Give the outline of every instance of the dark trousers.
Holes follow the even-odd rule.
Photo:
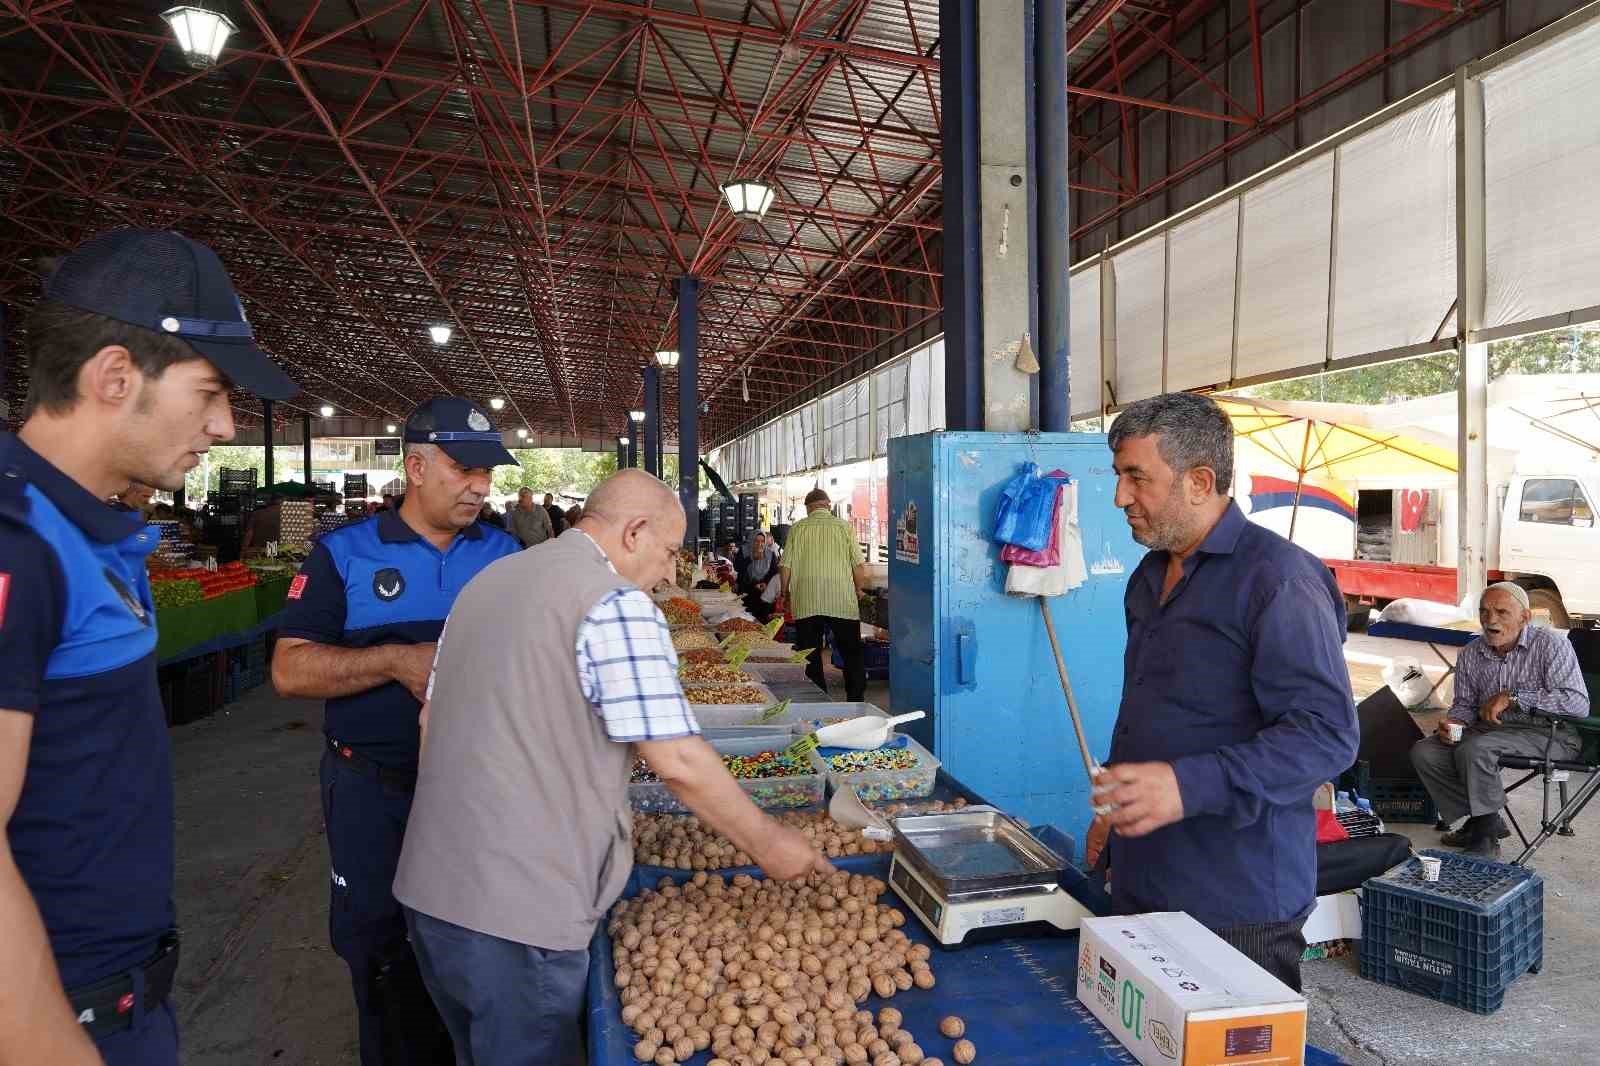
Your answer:
[[[1301,965],[1306,945],[1303,933],[1305,918],[1294,921],[1258,924],[1214,930],[1219,937],[1242,953],[1297,993],[1302,992]]]
[[[358,1015],[361,1066],[406,1066],[451,1061],[447,1048],[441,1056],[442,1025],[422,989],[408,941],[404,914],[392,891],[413,792],[365,775],[331,752],[325,752],[319,769],[330,860],[330,944],[350,969]]]
[[[178,1066],[178,1033],[174,1011],[170,999],[153,1011],[135,1019],[130,1028],[111,1034],[96,1041],[96,1047],[107,1066]]]
[[[827,688],[823,667],[823,640],[825,631],[831,633],[833,644],[843,658],[847,700],[851,702],[863,702],[866,681],[864,657],[859,620],[844,619],[825,616],[812,616],[795,621],[797,647],[815,649],[807,661],[806,675],[810,680],[825,692]]]
[[[550,951],[478,932],[405,908],[423,979],[447,1026],[455,1046],[458,1066],[580,1066],[584,1061],[582,1018],[589,963],[588,950]]]

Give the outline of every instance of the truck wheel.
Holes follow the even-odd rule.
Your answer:
[[[1345,599],[1347,614],[1347,630],[1351,632],[1363,633],[1367,630],[1370,618],[1371,606],[1360,603],[1358,598],[1350,596]]]
[[[1542,609],[1548,612],[1551,628],[1562,630],[1571,629],[1571,621],[1558,592],[1548,589],[1535,589],[1528,592],[1530,609],[1537,611]]]

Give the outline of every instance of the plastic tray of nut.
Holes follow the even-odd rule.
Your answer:
[[[889,1004],[902,1012],[902,1024],[928,1056],[935,1056],[950,1066],[952,1041],[939,1035],[939,1020],[951,1014],[962,1017],[981,1066],[1057,1066],[1061,1064],[1136,1064],[1136,1059],[1076,1000],[1077,933],[1002,939],[947,951],[939,948],[891,890],[880,899],[908,914],[903,930],[914,942],[934,948],[930,963],[937,982],[933,989],[902,992],[887,1001],[873,994],[857,1008],[874,1012]],[[632,1052],[638,1037],[622,1021],[611,946],[603,919],[591,943],[587,1025],[590,1066],[624,1066],[636,1063]],[[662,875],[679,885],[693,878],[693,871],[656,872],[637,867],[622,895],[626,898],[656,887]],[[881,855],[842,861],[851,872],[887,878],[888,856]],[[1072,840],[1048,827],[1037,831],[1042,842],[1062,854],[1072,854]],[[1308,1046],[1306,1066],[1339,1066],[1339,1058]],[[1083,888],[1083,876],[1071,868],[1063,876],[1062,885],[1076,896]],[[687,1059],[688,1066],[703,1066],[712,1058],[708,1050]]]

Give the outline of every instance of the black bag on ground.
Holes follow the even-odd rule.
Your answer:
[[[1318,871],[1316,892],[1319,896],[1358,888],[1369,878],[1380,875],[1404,861],[1410,853],[1412,843],[1404,835],[1385,833],[1376,836],[1355,838],[1318,845],[1317,850]]]
[[[1410,759],[1410,749],[1421,736],[1407,709],[1388,686],[1384,685],[1357,706],[1360,735],[1357,762],[1367,762],[1374,778],[1418,780]]]
[[[388,948],[378,962],[372,980],[372,995],[383,1015],[384,1035],[384,1060],[387,1066],[454,1066],[456,1061],[450,1036],[425,986],[410,942],[402,940]]]

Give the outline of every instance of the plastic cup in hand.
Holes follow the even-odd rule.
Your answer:
[[[1464,724],[1459,722],[1450,722],[1447,726],[1448,735],[1451,743],[1459,743],[1462,739],[1464,731]]]
[[[1419,860],[1422,866],[1423,879],[1428,882],[1435,882],[1439,881],[1442,865],[1442,861],[1439,857],[1419,856]]]

